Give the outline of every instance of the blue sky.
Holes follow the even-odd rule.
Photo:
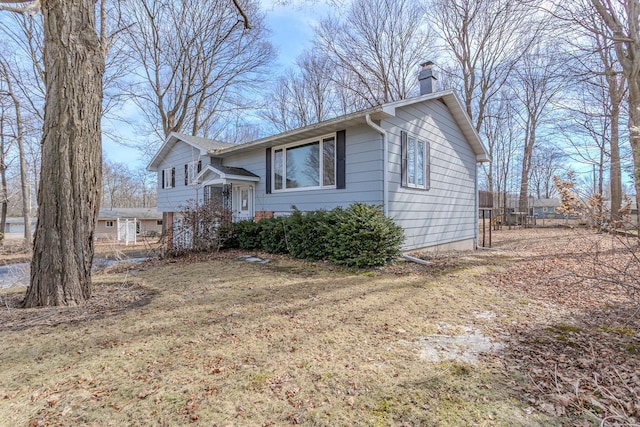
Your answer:
[[[277,58],[273,70],[276,75],[293,64],[302,51],[309,46],[313,37],[313,28],[320,18],[324,17],[329,11],[329,7],[322,1],[314,2],[313,7],[309,5],[285,6],[274,4],[274,0],[262,0],[263,9],[266,14],[267,24],[271,31],[271,41],[277,53]],[[117,142],[112,138],[106,136],[103,140],[103,152],[106,159],[139,167],[145,167],[149,159],[143,158],[138,150]],[[132,139],[136,138],[134,127],[124,123],[118,123],[116,131],[124,139]],[[134,115],[136,110],[132,106],[128,107],[123,107]]]

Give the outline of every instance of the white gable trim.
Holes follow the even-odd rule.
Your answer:
[[[211,183],[216,184],[225,184],[231,181],[258,182],[260,181],[260,178],[256,176],[250,176],[240,175],[225,173],[221,171],[212,165],[206,165],[196,177],[197,182],[203,182],[203,184],[207,184]],[[207,172],[211,172],[219,176],[213,180],[203,181],[204,176]]]
[[[147,167],[147,170],[152,171],[157,171],[158,167],[161,162],[166,156],[177,142],[179,141],[184,143],[199,151],[201,157],[202,156],[207,155],[208,151],[207,149],[203,147],[198,145],[193,142],[181,137],[180,133],[172,132],[166,139],[161,147],[154,156]]]

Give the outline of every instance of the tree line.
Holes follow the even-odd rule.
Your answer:
[[[27,305],[80,302],[90,294],[90,272],[95,215],[100,202],[115,203],[115,194],[108,187],[109,164],[103,169],[100,138],[111,137],[151,154],[171,131],[242,143],[275,131],[284,131],[376,105],[417,95],[418,63],[430,58],[438,65],[440,87],[456,89],[474,127],[488,147],[493,161],[482,169],[484,187],[497,193],[518,192],[521,210],[529,195],[553,196],[552,177],[566,172],[570,163],[580,162],[592,168],[586,183],[592,193],[608,194],[613,216],[617,215],[625,183],[636,196],[640,173],[639,0],[576,0],[571,3],[536,0],[330,0],[333,12],[318,21],[312,44],[282,76],[269,75],[275,59],[261,3],[255,0],[70,0],[0,0],[0,43],[3,53],[0,59],[1,204],[8,200],[8,183],[19,175],[23,215],[27,218],[33,191],[37,194],[38,216],[30,292]],[[46,263],[56,263],[53,254],[74,252],[57,277],[43,279]],[[117,129],[131,125],[136,137],[122,138]],[[129,123],[132,111],[143,118],[142,123]],[[286,5],[300,7],[296,0],[283,0]],[[633,181],[622,182],[625,168]]]

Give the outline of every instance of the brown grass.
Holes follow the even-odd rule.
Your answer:
[[[518,426],[574,424],[591,418],[578,414],[543,414],[522,392],[528,381],[527,371],[517,369],[503,354],[485,355],[474,365],[454,360],[431,362],[422,359],[416,342],[426,336],[445,332],[459,334],[469,327],[502,342],[513,325],[543,326],[559,315],[555,306],[514,288],[507,291],[485,281],[485,276],[507,272],[517,258],[515,252],[484,252],[439,256],[430,267],[402,263],[382,271],[346,271],[324,264],[305,263],[278,256],[265,266],[237,260],[234,253],[152,263],[137,271],[97,275],[95,297],[85,307],[17,310],[17,289],[1,296],[4,307],[1,312],[0,425],[224,425],[245,426],[292,425]]]

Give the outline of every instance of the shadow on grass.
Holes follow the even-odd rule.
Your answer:
[[[20,308],[25,293],[13,291],[0,296],[0,330],[21,331],[36,327],[47,326],[52,327],[64,324],[71,324],[97,320],[118,315],[148,305],[159,292],[131,283],[102,283],[94,286],[93,295],[87,303],[79,306],[69,307],[62,307]]]

